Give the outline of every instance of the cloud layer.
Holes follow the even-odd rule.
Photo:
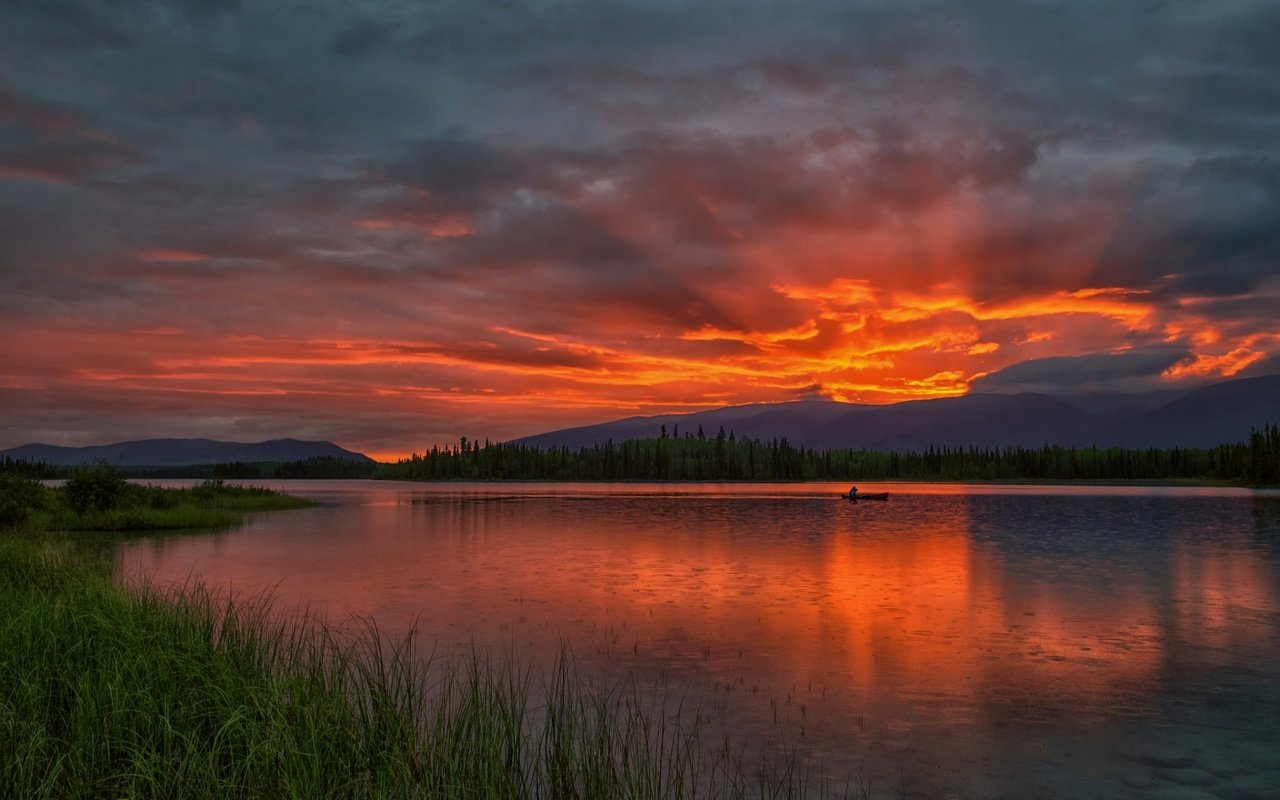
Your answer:
[[[0,38],[0,447],[36,440],[82,444],[150,435],[319,436],[379,454],[403,453],[465,436],[503,438],[616,416],[813,395],[872,403],[980,391],[1134,389],[1183,385],[1274,369],[1280,351],[1280,96],[1274,3],[974,3],[734,3],[313,3],[204,1],[109,4],[51,0],[13,4]]]

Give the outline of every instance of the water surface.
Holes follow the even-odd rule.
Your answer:
[[[416,484],[369,482],[271,482],[321,502],[317,508],[256,516],[229,533],[133,540],[120,546],[124,572],[166,582],[195,578],[239,591],[264,591],[339,619],[349,614],[371,617],[386,631],[416,630],[441,651],[500,650],[548,665],[567,642],[583,671],[611,681],[629,675],[641,688],[705,707],[745,749],[793,747],[821,770],[867,782],[876,797],[1033,798],[1280,798],[1280,496],[1235,489],[960,485],[864,485],[863,491],[892,491],[890,501],[848,503],[835,496],[848,487],[816,484]]]

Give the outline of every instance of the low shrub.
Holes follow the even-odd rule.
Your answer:
[[[29,519],[33,512],[43,507],[44,503],[45,488],[37,481],[14,473],[2,473],[0,477],[0,527],[9,527],[23,524]]]
[[[67,503],[74,511],[82,513],[107,511],[122,506],[129,491],[129,485],[120,469],[112,465],[102,462],[92,469],[82,470],[68,480],[64,488],[64,496]]]

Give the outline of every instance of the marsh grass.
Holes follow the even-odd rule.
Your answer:
[[[168,488],[126,482],[117,469],[101,466],[74,478],[59,488],[47,489],[34,481],[6,475],[0,486],[0,526],[19,526],[29,530],[50,531],[147,531],[220,528],[236,525],[246,513],[302,508],[312,505],[310,501],[264,488],[227,484],[220,480],[208,480],[189,488]]]
[[[780,798],[852,794],[810,778],[794,756],[759,764],[728,746],[706,746],[699,713],[642,696],[624,684],[603,688],[584,683],[567,654],[546,671],[521,666],[513,657],[444,660],[419,652],[411,637],[391,641],[370,623],[336,629],[306,615],[278,615],[265,597],[234,601],[194,584],[168,591],[116,586],[103,563],[87,558],[57,539],[2,537],[0,540],[0,753],[0,786],[21,798],[181,797],[186,798]]]
[[[69,509],[59,508],[35,512],[31,519],[32,526],[42,530],[55,531],[150,531],[230,527],[240,521],[242,514],[234,511],[194,506],[179,506],[170,508],[153,508],[143,507],[110,509],[101,511],[77,512]]]

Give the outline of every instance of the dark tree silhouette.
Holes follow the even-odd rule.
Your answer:
[[[794,447],[785,438],[763,441],[720,430],[712,440],[703,436],[666,437],[638,439],[587,446],[574,451],[562,446],[542,449],[521,444],[487,443],[482,447],[439,448],[378,468],[377,478],[419,480],[731,480],[735,481],[804,480],[1215,480],[1280,485],[1280,428],[1267,424],[1246,442],[1209,448],[1134,449],[1041,447],[1033,448],[930,447],[922,451],[900,452]]]

